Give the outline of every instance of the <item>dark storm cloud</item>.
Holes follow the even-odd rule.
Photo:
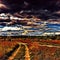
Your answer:
[[[60,6],[60,0],[0,0],[6,3],[5,4],[12,8],[13,9],[18,9],[16,8],[21,9],[36,8],[43,8],[52,9],[57,8],[57,10]]]

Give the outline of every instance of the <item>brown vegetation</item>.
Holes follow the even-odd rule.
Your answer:
[[[4,41],[1,40],[0,43],[0,57],[6,54],[7,53],[9,53],[9,51],[13,50],[14,47],[19,43],[27,43],[27,45],[29,49],[30,59],[33,60],[31,59],[36,60],[41,60],[39,59],[44,60],[50,60],[48,59],[53,60],[59,60],[60,58],[60,46],[59,48],[60,44],[60,40],[44,40],[36,38],[17,38],[17,40],[13,40],[9,41],[11,40],[8,41],[8,39]],[[53,45],[51,47],[48,45]],[[24,49],[25,53],[26,55],[26,51]],[[16,38],[15,37],[15,39],[16,39]],[[55,46],[55,44],[56,44],[56,45]],[[58,46],[58,47],[57,48],[57,46]],[[27,51],[28,51],[28,50],[27,49]]]

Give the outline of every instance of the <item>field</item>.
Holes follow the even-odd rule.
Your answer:
[[[0,41],[0,60],[60,60],[60,40],[54,40],[48,39],[50,40],[45,40],[40,38],[34,37],[36,38],[30,38],[28,37],[24,38],[26,37],[22,38],[23,37],[18,38],[14,38],[10,37],[10,38],[7,37],[3,39],[1,36]],[[11,40],[10,41],[10,39],[11,39]]]

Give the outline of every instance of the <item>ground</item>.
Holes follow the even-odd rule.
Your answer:
[[[3,41],[0,41],[0,59],[4,60],[2,59],[4,58],[6,60],[6,59],[11,60],[10,58],[12,57],[12,60],[16,60],[14,59],[20,60],[18,59],[25,60],[60,60],[60,40],[44,40],[36,38],[32,39],[33,38],[28,39],[30,38],[16,38],[17,40],[8,41],[8,37],[7,40]],[[6,57],[7,55],[7,59]],[[18,45],[18,46],[17,47],[17,45]],[[9,54],[10,54],[10,55],[9,56]],[[17,56],[18,56],[18,57],[17,58]]]

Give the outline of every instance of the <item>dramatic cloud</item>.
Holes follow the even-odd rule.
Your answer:
[[[17,9],[18,8],[18,9],[24,9],[25,8],[25,9],[28,9],[28,8],[47,8],[47,9],[59,9],[60,8],[60,0],[0,0],[0,1],[2,1],[4,4],[7,4],[8,6],[11,7],[12,9]],[[0,7],[3,7],[6,8],[6,6],[5,5],[0,4]],[[0,2],[0,3],[2,3]]]

